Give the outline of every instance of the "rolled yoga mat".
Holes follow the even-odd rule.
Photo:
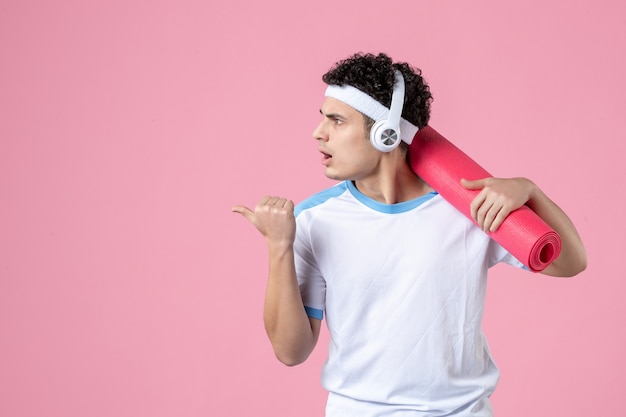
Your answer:
[[[467,190],[459,183],[462,178],[472,180],[491,177],[489,173],[462,151],[431,127],[427,126],[418,131],[409,147],[409,160],[413,171],[438,192],[444,198],[475,223],[470,212],[470,204],[480,190]],[[497,231],[488,233],[490,237],[496,241],[533,272],[541,271],[557,258],[561,249],[561,241],[558,234],[527,206],[523,206],[508,215]]]

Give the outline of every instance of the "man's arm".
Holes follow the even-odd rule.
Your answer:
[[[472,216],[484,231],[495,231],[510,213],[525,204],[529,206],[534,212],[559,234],[562,244],[561,253],[542,273],[548,275],[564,277],[570,277],[576,275],[586,269],[587,263],[586,251],[577,230],[566,214],[553,202],[531,181],[525,178],[512,178],[508,179],[492,178],[486,178],[472,181],[461,180],[462,185],[469,189],[480,190],[470,207]]]
[[[281,362],[289,366],[300,364],[306,360],[316,345],[319,336],[321,321],[307,316],[300,293],[295,270],[293,245],[295,238],[294,202],[283,198],[266,196],[259,202],[254,211],[244,206],[235,206],[232,210],[246,217],[266,239],[268,244],[269,262],[269,270],[264,309],[264,324],[276,356]]]

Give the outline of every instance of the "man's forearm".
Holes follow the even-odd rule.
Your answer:
[[[270,246],[269,251],[269,272],[264,311],[264,320],[266,331],[271,342],[277,358],[285,364],[291,366],[304,362],[314,348],[317,341],[317,334],[312,327],[311,322],[305,311],[299,289],[295,271],[293,248],[274,248]]]

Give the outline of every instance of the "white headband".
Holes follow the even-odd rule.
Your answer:
[[[333,98],[342,102],[352,107],[358,111],[376,121],[387,118],[389,113],[389,109],[367,94],[356,88],[350,85],[345,84],[341,86],[337,85],[328,85],[324,96]],[[403,118],[400,118],[400,125],[401,139],[409,145],[412,141],[419,128]]]

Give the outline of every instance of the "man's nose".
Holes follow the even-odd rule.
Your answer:
[[[314,130],[312,134],[313,138],[317,140],[322,140],[326,141],[328,136],[326,131],[324,128],[324,121],[323,121],[318,124],[318,125]]]

